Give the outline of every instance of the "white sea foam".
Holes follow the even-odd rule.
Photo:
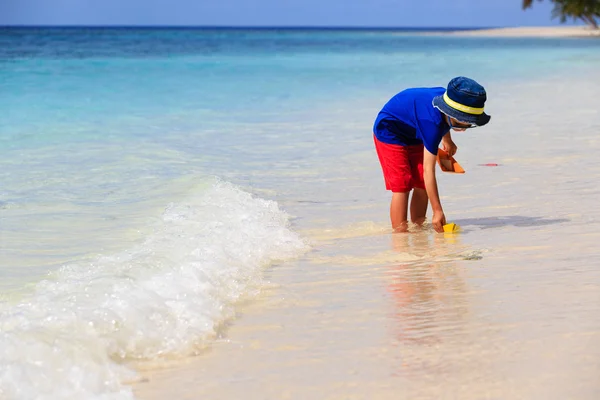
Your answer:
[[[133,394],[123,381],[134,378],[136,374],[124,366],[127,361],[191,353],[216,334],[220,324],[232,315],[235,301],[260,285],[262,270],[272,262],[295,257],[306,249],[306,245],[289,227],[288,217],[275,202],[259,199],[227,183],[214,182],[186,201],[170,204],[150,236],[138,246],[123,253],[99,257],[90,264],[66,265],[57,273],[37,286],[34,295],[0,312],[0,399],[131,399]]]

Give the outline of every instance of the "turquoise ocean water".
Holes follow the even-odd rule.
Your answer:
[[[0,394],[9,399],[132,398],[132,392],[121,382],[131,375],[124,362],[188,354],[212,339],[219,325],[233,315],[235,301],[260,290],[263,269],[274,263],[281,263],[310,251],[310,245],[300,232],[369,218],[386,222],[387,215],[378,208],[356,217],[351,206],[382,198],[380,177],[370,146],[372,121],[382,104],[397,91],[410,86],[443,86],[452,76],[470,75],[491,89],[560,83],[595,72],[600,62],[600,41],[592,39],[463,38],[397,30],[45,28],[0,28],[0,370]],[[517,121],[500,121],[507,127],[518,125]]]

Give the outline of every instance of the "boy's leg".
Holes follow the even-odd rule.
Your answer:
[[[412,177],[410,164],[408,155],[408,151],[405,146],[382,143],[374,136],[374,140],[377,153],[382,169],[385,181],[386,189],[392,191],[392,198],[390,206],[390,218],[393,230],[398,232],[407,231],[408,227],[407,219],[409,194],[412,188],[411,183]]]
[[[390,218],[393,230],[396,232],[406,232],[408,229],[407,213],[408,207],[409,192],[392,192],[392,198],[390,208]],[[412,208],[411,213],[412,215]]]
[[[420,225],[425,221],[427,211],[428,203],[428,196],[426,190],[419,188],[414,188],[412,196],[410,206],[411,222]]]
[[[428,196],[425,189],[423,173],[423,162],[424,146],[422,145],[408,146],[409,160],[410,160],[412,180],[411,183],[414,188],[410,204],[410,210],[411,222],[420,225],[425,221],[428,204]]]

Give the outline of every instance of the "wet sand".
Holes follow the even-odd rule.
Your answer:
[[[330,254],[327,263],[310,258],[271,270],[268,278],[274,285],[253,304],[242,309],[240,316],[219,341],[204,353],[171,368],[141,371],[146,380],[134,387],[140,399],[233,399],[237,398],[256,399],[429,399],[433,398],[594,399],[600,392],[600,321],[598,317],[600,271],[588,263],[560,262],[571,250],[568,244],[549,243],[546,239],[561,228],[562,221],[538,221],[529,227],[537,237],[525,244],[511,234],[502,234],[514,220],[482,220],[461,221],[464,227],[479,228],[488,224],[503,238],[503,248],[484,249],[485,233],[475,231],[464,236],[435,235],[425,232],[406,235],[369,235],[359,238],[335,240],[318,245],[321,252]],[[372,258],[351,253],[360,244],[362,254],[372,253]],[[600,234],[590,232],[591,238],[600,241]],[[468,238],[478,234],[483,240]]]

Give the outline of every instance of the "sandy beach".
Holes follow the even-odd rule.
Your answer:
[[[487,29],[470,30],[453,32],[450,34],[459,36],[490,37],[545,37],[549,38],[570,37],[600,37],[600,29],[594,30],[587,26],[541,26],[539,27],[514,27]]]

